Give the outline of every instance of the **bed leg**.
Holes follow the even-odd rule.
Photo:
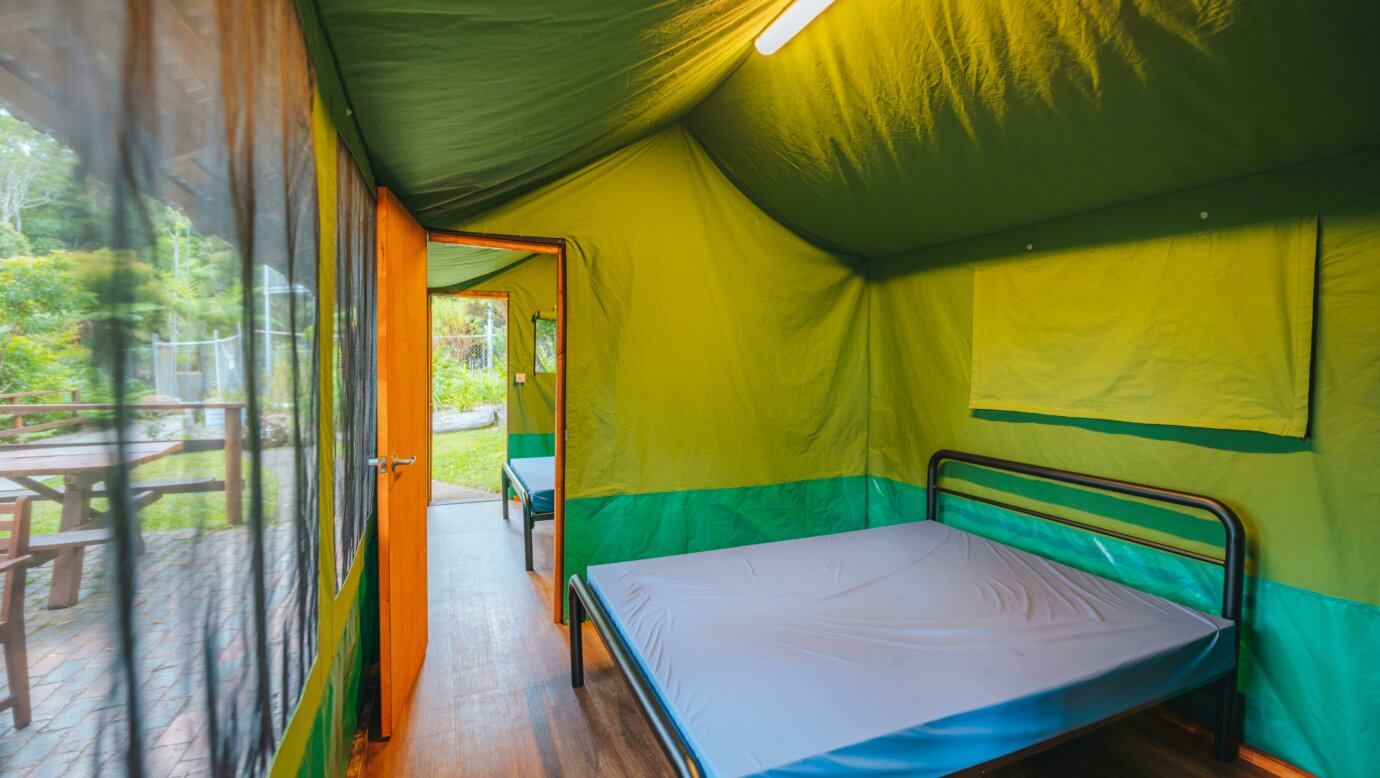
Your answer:
[[[506,469],[501,469],[501,490],[500,494],[502,505],[502,515],[505,522],[509,521],[509,497],[510,485],[508,475]]]
[[[585,618],[584,605],[577,593],[571,589],[569,596],[569,642],[571,669],[571,682],[573,688],[581,688],[584,684],[584,673],[582,647],[583,638],[582,625]]]
[[[534,521],[532,517],[532,512],[530,504],[524,506],[525,563],[527,572],[533,571],[533,540],[532,540]]]
[[[1218,682],[1216,710],[1214,726],[1214,744],[1213,753],[1216,758],[1223,761],[1232,761],[1237,757],[1238,745],[1236,729],[1237,713],[1237,672],[1234,668],[1228,675]]]

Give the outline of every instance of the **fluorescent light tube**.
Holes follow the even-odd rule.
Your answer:
[[[832,4],[833,0],[798,0],[774,20],[755,41],[756,49],[764,55],[774,54],[823,11]]]

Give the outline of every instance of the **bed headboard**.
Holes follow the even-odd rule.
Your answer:
[[[1000,508],[1219,566],[1225,571],[1221,617],[1237,622],[1241,619],[1242,607],[1245,543],[1244,529],[1237,515],[1221,501],[1205,496],[1101,477],[951,450],[939,450],[929,460],[927,482],[927,520],[938,520],[938,495],[944,494],[976,501]],[[939,486],[940,471],[944,462],[959,462],[989,469],[1003,471],[1200,510],[1212,514],[1222,525],[1225,533],[1224,554],[1219,558],[1101,527],[1000,501],[983,496]]]

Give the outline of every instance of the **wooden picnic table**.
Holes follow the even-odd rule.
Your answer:
[[[140,402],[123,405],[127,411],[174,411],[220,409],[225,411],[224,422],[225,483],[227,523],[233,526],[243,522],[242,491],[242,464],[243,430],[241,413],[246,405],[241,402]],[[49,413],[72,413],[77,416],[84,412],[111,411],[120,406],[107,403],[67,403],[63,404],[0,404],[0,416],[14,416],[15,426],[8,430],[0,429],[0,436],[44,429],[44,425],[22,426],[22,418],[29,415]],[[54,392],[32,392],[1,395],[12,399],[32,395],[54,394]]]
[[[165,457],[182,449],[182,442],[140,442],[127,444],[121,450],[110,444],[89,444],[68,446],[23,448],[0,451],[0,476],[46,498],[58,501],[61,505],[60,535],[105,529],[105,514],[93,514],[90,507],[93,489],[118,464],[131,468]],[[48,607],[53,610],[69,607],[77,602],[86,542],[75,541],[54,547],[52,582]],[[62,488],[43,484],[38,477],[63,477]]]

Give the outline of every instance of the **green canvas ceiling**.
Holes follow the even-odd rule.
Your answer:
[[[429,242],[427,248],[427,287],[434,290],[462,288],[480,279],[491,276],[506,268],[534,256],[531,252],[515,250],[435,242]]]
[[[455,227],[474,215],[681,119],[730,178],[763,209],[818,244],[863,256],[880,256],[1064,216],[1372,146],[1380,141],[1380,49],[1371,39],[1380,25],[1380,4],[1369,0],[1149,0],[1101,4],[1059,0],[1039,4],[1010,0],[839,0],[776,56],[757,55],[750,42],[784,5],[783,0],[677,0],[597,3],[418,0],[317,0],[376,173],[428,227]]]
[[[1083,212],[1373,146],[1380,141],[1380,44],[1380,4],[1372,0],[1135,0],[1127,2],[991,0],[838,0],[828,13],[773,57],[752,57],[689,118],[689,127],[727,174],[773,215],[806,234],[865,256],[887,255]]]
[[[749,53],[754,36],[786,5],[784,0],[606,0],[599,2],[485,0],[317,0],[317,7],[380,183],[393,188],[411,212],[428,227],[445,227],[574,169],[671,124],[699,102]]]

